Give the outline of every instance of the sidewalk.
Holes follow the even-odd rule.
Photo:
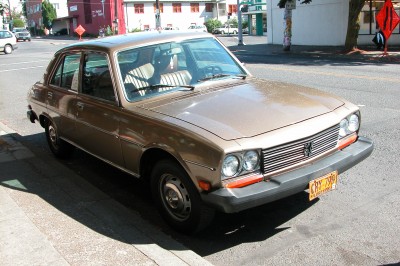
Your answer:
[[[140,214],[128,209],[78,176],[71,170],[55,160],[47,161],[43,158],[38,158],[28,149],[15,140],[13,131],[0,122],[0,260],[2,266],[15,265],[211,265],[206,260],[165,234],[141,218]]]
[[[360,50],[349,53],[343,53],[343,46],[319,46],[297,45],[292,45],[291,50],[287,52],[283,51],[282,45],[271,44],[267,44],[267,36],[253,36],[243,35],[243,45],[238,45],[238,35],[226,36],[217,36],[219,40],[233,52],[237,56],[255,56],[260,57],[267,56],[302,57],[312,58],[316,60],[330,59],[330,60],[334,59],[355,61],[359,62],[360,61],[372,63],[400,63],[400,46],[388,46],[388,56],[383,56],[383,51],[376,50],[376,46],[359,46]]]

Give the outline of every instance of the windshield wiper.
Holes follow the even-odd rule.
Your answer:
[[[147,90],[155,90],[161,88],[173,88],[177,87],[190,88],[188,89],[192,90],[196,87],[189,85],[178,85],[160,84],[154,84],[149,86],[138,88],[131,91],[134,92],[135,92]]]
[[[230,74],[226,74],[218,73],[220,74],[216,74],[209,76],[205,77],[197,81],[199,82],[215,79],[223,77],[228,77],[228,76],[241,78],[242,79],[246,79],[247,75],[241,74],[234,75]]]

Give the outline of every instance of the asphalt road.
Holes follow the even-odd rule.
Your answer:
[[[259,57],[245,56],[239,57],[255,76],[313,87],[339,95],[360,106],[362,117],[361,135],[374,139],[376,149],[368,159],[340,176],[338,188],[309,203],[307,193],[301,193],[292,197],[257,208],[236,214],[218,214],[211,227],[199,235],[189,237],[170,230],[161,220],[152,203],[147,191],[140,183],[123,173],[82,152],[77,151],[71,160],[62,162],[82,177],[146,219],[151,223],[215,265],[286,265],[290,263],[299,265],[378,265],[400,263],[400,141],[400,66],[395,64],[376,64],[372,62],[361,62],[288,57],[272,55]],[[48,156],[50,152],[45,141],[43,130],[39,125],[29,123],[25,115],[27,88],[40,79],[54,51],[71,42],[63,40],[36,40],[19,44],[20,48],[11,55],[0,54],[0,121],[18,132],[20,141],[38,156]]]

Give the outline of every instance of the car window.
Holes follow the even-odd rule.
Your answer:
[[[78,54],[69,54],[65,56],[58,66],[56,71],[50,82],[51,85],[57,86],[62,88],[69,89],[77,91],[79,86],[79,70],[81,54],[77,53]]]
[[[83,70],[82,81],[82,93],[106,100],[111,101],[115,101],[115,94],[112,81],[107,58],[106,54],[96,53],[89,53],[85,54]]]
[[[14,36],[9,32],[5,31],[4,31],[0,31],[0,39],[10,38]]]
[[[230,76],[243,75],[247,73],[232,57],[216,39],[212,38],[205,38],[186,41],[164,43],[140,48],[136,48],[119,52],[117,56],[120,71],[120,75],[125,89],[125,94],[128,101],[135,101],[182,89],[182,86],[191,86],[211,77],[230,78]]]

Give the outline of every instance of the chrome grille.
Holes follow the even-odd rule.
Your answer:
[[[301,163],[335,148],[337,144],[339,136],[339,125],[336,125],[312,136],[307,138],[272,148],[262,150],[263,162],[262,160],[263,168],[263,173],[267,174],[287,168],[297,164]]]

